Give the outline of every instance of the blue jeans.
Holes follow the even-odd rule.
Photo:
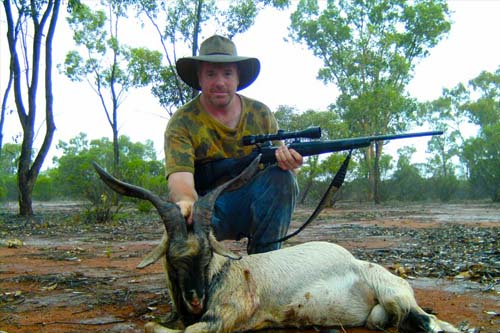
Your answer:
[[[244,237],[248,237],[247,254],[267,252],[281,248],[281,243],[265,244],[286,236],[295,206],[296,198],[298,194],[298,187],[295,175],[289,171],[284,171],[276,166],[270,166],[257,174],[251,181],[240,188],[229,192],[223,192],[216,201],[212,221],[212,225],[217,240],[238,240]]]

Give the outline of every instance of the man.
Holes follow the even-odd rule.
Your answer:
[[[171,200],[179,206],[188,223],[192,223],[192,207],[198,196],[194,180],[194,163],[226,158],[239,158],[251,153],[252,147],[242,145],[242,137],[248,135],[277,133],[278,127],[275,117],[266,105],[237,93],[251,84],[258,76],[260,69],[260,61],[255,58],[238,56],[234,43],[225,37],[214,35],[201,44],[199,56],[180,58],[176,64],[177,72],[181,79],[194,89],[201,90],[199,95],[175,112],[168,124],[165,134],[165,146],[166,174]],[[265,244],[286,235],[294,208],[298,188],[293,170],[301,166],[303,161],[302,156],[294,150],[282,145],[276,152],[277,165],[268,167],[257,174],[248,184],[236,190],[224,193],[216,200],[212,225],[218,240],[248,238],[247,250],[249,254],[269,251],[280,248],[280,244]]]

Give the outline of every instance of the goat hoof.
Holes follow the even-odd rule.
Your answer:
[[[144,329],[145,333],[154,333],[154,328],[155,330],[156,323],[150,322],[148,322],[144,327]]]

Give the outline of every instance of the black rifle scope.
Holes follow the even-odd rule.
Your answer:
[[[283,140],[287,139],[308,138],[315,139],[321,137],[321,127],[311,127],[304,130],[298,131],[294,131],[286,132],[283,130],[278,130],[277,134],[272,134],[254,135],[244,136],[242,140],[244,145],[253,145],[258,143],[262,143],[270,141]]]

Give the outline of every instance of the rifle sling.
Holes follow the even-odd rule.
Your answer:
[[[334,194],[339,190],[343,183],[347,172],[348,165],[350,161],[352,150],[350,150],[347,156],[331,182],[327,190],[324,194],[315,210],[307,220],[296,230],[292,233],[277,240],[259,244],[260,245],[270,245],[276,243],[285,241],[297,235],[315,219],[324,208],[329,197]]]

